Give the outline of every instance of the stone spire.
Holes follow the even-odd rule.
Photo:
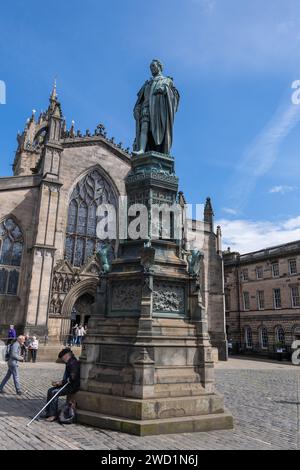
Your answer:
[[[60,102],[58,101],[56,79],[55,79],[52,91],[49,100],[50,103],[47,112],[47,117],[49,129],[48,137],[50,141],[59,141],[61,137],[62,125],[63,120],[63,116]]]
[[[57,90],[56,77],[54,80],[54,83],[52,91],[50,98],[50,101],[57,101]]]
[[[61,106],[58,100],[57,93],[56,79],[49,98],[49,104],[48,108],[44,113],[42,110],[36,120],[36,112],[33,108],[31,116],[27,120],[23,132],[17,135],[18,146],[13,166],[14,176],[26,175],[39,172],[45,159],[45,144],[59,144],[61,136],[62,124],[62,115]]]
[[[207,197],[204,212],[204,222],[210,224],[210,230],[213,231],[214,215],[210,197]]]

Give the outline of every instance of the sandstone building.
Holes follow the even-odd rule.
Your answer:
[[[18,136],[18,145],[13,166],[13,176],[0,177],[0,336],[4,338],[9,324],[15,324],[18,332],[36,333],[40,338],[47,335],[50,341],[60,341],[69,334],[72,321],[87,324],[95,295],[98,281],[102,268],[98,250],[101,242],[96,235],[97,209],[100,204],[107,203],[114,205],[118,213],[119,196],[126,196],[125,178],[130,170],[131,153],[108,136],[103,125],[98,125],[94,133],[87,130],[84,134],[74,129],[74,124],[67,130],[55,86],[51,94],[49,108],[36,119],[34,114],[27,122],[24,132]],[[204,296],[212,342],[218,348],[221,357],[226,357],[226,347],[224,294],[220,232],[215,233],[213,223],[213,212],[210,201],[207,200],[202,224],[205,273]],[[112,258],[118,247],[118,239],[111,241],[110,254]]]
[[[228,338],[232,339],[234,349],[249,353],[258,353],[264,355],[275,352],[283,345],[287,351],[295,339],[300,339],[300,241],[285,244],[242,255],[236,252],[224,252],[226,320]]]

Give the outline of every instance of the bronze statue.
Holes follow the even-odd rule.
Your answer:
[[[109,258],[110,246],[109,244],[105,244],[101,246],[98,251],[98,255],[101,261],[102,266],[102,270],[104,273],[108,273],[109,272],[111,268],[111,264]]]
[[[151,150],[165,154],[169,154],[172,144],[174,117],[178,107],[180,97],[178,92],[173,83],[173,79],[162,75],[163,66],[159,60],[155,59],[150,63],[150,68],[153,78],[147,80],[139,92],[137,101],[134,108],[134,115],[136,122],[136,135],[133,154],[140,155]]]
[[[198,276],[200,272],[201,264],[201,262],[204,256],[204,253],[200,250],[196,249],[193,249],[189,252],[187,252],[188,271],[190,275],[194,276]]]

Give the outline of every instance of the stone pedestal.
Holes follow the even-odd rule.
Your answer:
[[[180,241],[153,239],[149,230],[149,240],[126,241],[121,243],[118,258],[113,261],[111,272],[102,276],[99,282],[97,298],[89,325],[89,333],[85,340],[81,358],[81,390],[78,394],[78,420],[82,423],[139,435],[201,431],[233,428],[232,416],[224,410],[222,397],[214,392],[214,383],[212,349],[208,335],[207,316],[201,302],[201,284],[198,276],[188,274],[187,263],[182,258]],[[176,202],[178,181],[174,173],[174,161],[168,156],[151,152],[133,159],[132,170],[127,179],[127,190],[130,204],[141,202],[150,210],[154,203],[171,205]]]

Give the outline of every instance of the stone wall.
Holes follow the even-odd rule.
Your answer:
[[[225,324],[224,282],[223,265],[222,253],[217,251],[217,237],[211,225],[207,223],[199,221],[193,221],[193,224],[189,223],[189,232],[188,239],[193,241],[189,241],[189,249],[198,248],[204,252],[204,275],[202,279],[204,287],[204,302],[208,317],[208,326],[212,345],[218,349],[218,356],[220,360],[227,360],[227,346]],[[196,229],[196,234],[191,235],[192,226]]]
[[[24,242],[22,257],[21,271],[17,296],[4,295],[0,295],[0,335],[5,337],[8,325],[12,323],[16,325],[17,331],[19,333],[23,332],[23,326],[25,322],[27,305],[29,290],[29,280],[31,273],[32,255],[31,251],[35,233],[35,226],[36,206],[38,198],[38,179],[31,177],[14,177],[10,178],[0,178],[0,222],[8,216],[13,217],[23,232]]]
[[[253,342],[255,349],[260,349],[264,352],[260,345],[259,331],[263,327],[267,328],[269,349],[273,349],[278,341],[275,334],[276,328],[282,327],[285,334],[285,342],[288,347],[296,337],[295,330],[298,326],[300,332],[300,307],[292,307],[291,287],[298,287],[300,292],[300,242],[295,242],[265,250],[241,256],[237,253],[225,253],[225,292],[227,297],[226,308],[226,322],[228,334],[234,343],[245,344],[245,328],[250,327],[252,331]],[[274,308],[274,289],[280,289],[281,295],[281,308]],[[257,298],[257,291],[264,291],[264,309],[259,309]],[[296,259],[297,273],[290,275],[289,270],[289,263],[290,259]],[[271,265],[275,262],[279,264],[279,276],[274,278]],[[249,292],[249,309],[245,310],[243,296],[244,292]],[[262,268],[262,279],[257,279],[257,268]],[[245,279],[243,273],[247,271],[248,279]]]

